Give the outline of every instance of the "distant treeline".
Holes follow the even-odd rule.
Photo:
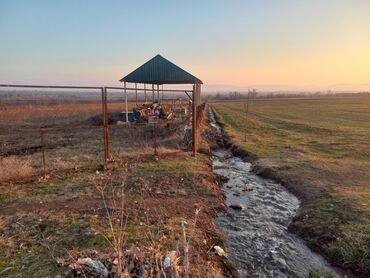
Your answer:
[[[261,98],[265,99],[276,98],[286,98],[309,97],[318,97],[322,96],[333,97],[339,96],[344,97],[344,96],[365,95],[369,95],[370,97],[370,92],[364,91],[366,92],[354,92],[350,93],[346,92],[335,92],[329,91],[321,92],[323,91],[311,92],[259,92],[255,89],[248,92],[240,92],[236,91],[211,94],[212,93],[205,94],[203,98],[206,100],[227,100],[246,99],[251,98],[249,99]]]

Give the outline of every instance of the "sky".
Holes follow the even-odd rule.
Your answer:
[[[370,0],[168,0],[103,1],[85,0],[68,0],[58,1],[36,0],[0,0],[0,83],[82,85],[120,85],[118,80],[157,54],[161,55],[203,80],[205,90],[212,91],[245,90],[250,87],[265,90],[370,90]]]

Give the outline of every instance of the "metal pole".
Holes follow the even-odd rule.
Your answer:
[[[144,87],[145,99],[145,103],[147,103],[147,94],[146,89],[146,85],[144,82]]]
[[[163,101],[163,85],[162,83],[161,87],[162,91],[161,89],[162,103]]]
[[[197,120],[197,127],[199,127],[201,123],[202,117],[202,112],[203,110],[201,106],[202,103],[201,98],[201,84],[197,84],[197,92],[198,96],[197,107],[199,107],[200,108],[198,112],[198,116],[199,116]]]
[[[107,98],[107,90],[105,87],[104,91],[105,97],[105,116],[104,114],[105,121],[104,125],[105,141],[105,161],[108,161],[109,159],[109,146],[108,129],[108,115]]]
[[[193,86],[192,103],[192,126],[192,156],[195,157],[196,155],[197,149],[196,151],[197,145],[197,133],[196,114],[197,110],[196,95],[196,85]]]
[[[105,97],[104,88],[101,88],[102,100],[102,112],[103,120],[102,124],[103,128],[103,133],[104,149],[104,161],[106,161],[106,157],[107,157],[106,153],[106,149],[105,144],[106,144],[105,127],[104,129],[105,123]]]
[[[101,88],[102,92],[102,105],[103,123],[103,131],[104,149],[104,161],[107,162],[109,158],[109,152],[108,133],[108,122],[107,103],[107,97],[106,88]]]
[[[42,157],[43,168],[44,178],[46,178],[46,161],[45,156],[44,139],[44,132],[41,128],[40,130],[40,139],[41,143]]]
[[[137,83],[135,83],[135,88],[136,102],[136,107],[138,105],[138,101],[137,88]]]
[[[157,97],[158,103],[160,101],[160,97],[159,88],[159,84],[157,84]]]
[[[125,105],[126,123],[128,123],[128,99],[126,87],[126,82],[124,82],[124,86],[125,100]]]
[[[154,84],[152,84],[152,102],[156,101],[155,100],[154,93]]]

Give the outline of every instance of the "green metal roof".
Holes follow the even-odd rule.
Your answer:
[[[119,81],[124,82],[136,83],[157,84],[193,84],[197,83],[199,84],[203,84],[201,80],[192,75],[171,62],[160,55],[156,55],[156,56],[129,74],[124,77]]]

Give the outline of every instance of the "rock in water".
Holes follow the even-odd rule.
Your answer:
[[[235,210],[243,210],[244,208],[245,207],[241,204],[240,204],[236,203],[238,204],[233,204],[229,205],[229,207]]]

